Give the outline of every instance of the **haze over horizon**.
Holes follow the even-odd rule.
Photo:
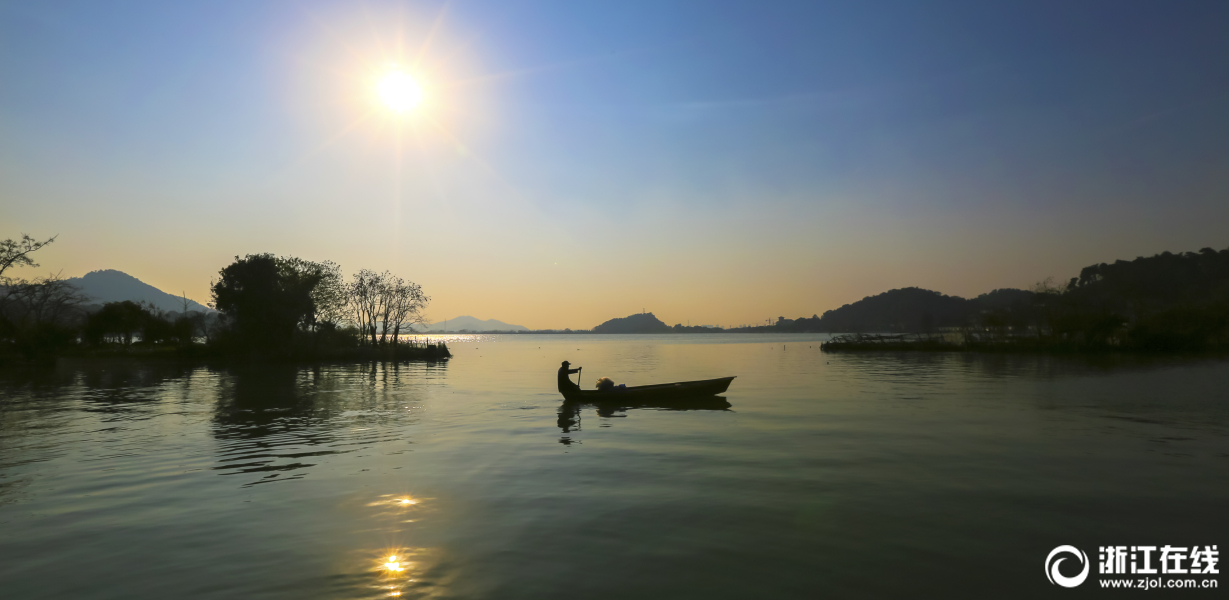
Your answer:
[[[347,276],[360,269],[388,270],[424,286],[431,315],[476,315],[535,328],[583,329],[646,309],[666,321],[734,325],[817,314],[890,289],[915,286],[963,297],[1077,275],[1088,264],[1229,245],[1229,36],[1229,4],[892,2],[785,6],[746,2],[632,2],[587,7],[564,2],[276,2],[97,3],[63,2],[0,5],[0,238],[59,235],[20,276],[116,269],[157,287],[208,303],[210,280],[237,255],[265,252],[340,263]],[[394,64],[421,82],[421,103],[390,109],[372,100]]]

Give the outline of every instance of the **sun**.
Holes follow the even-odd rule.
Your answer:
[[[398,114],[403,114],[418,108],[423,103],[423,91],[421,86],[414,78],[399,67],[392,67],[384,75],[380,77],[376,86],[377,94],[386,107]]]

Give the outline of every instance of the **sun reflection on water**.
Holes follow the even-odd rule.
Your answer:
[[[391,572],[400,572],[406,570],[401,564],[397,556],[393,555],[388,557],[388,561],[383,565],[387,570]]]
[[[390,597],[402,597],[408,592],[407,587],[423,585],[415,576],[430,564],[421,562],[431,552],[423,548],[404,545],[394,542],[366,556],[372,561],[369,572],[375,575],[374,587]],[[371,516],[378,521],[384,522],[385,526],[378,528],[398,538],[409,533],[403,524],[416,522],[406,517],[429,505],[430,498],[417,498],[410,494],[403,493],[383,494],[369,500],[365,505],[373,510]]]
[[[381,496],[376,500],[368,503],[368,506],[385,506],[402,509],[414,507],[421,504],[422,500],[405,494],[399,495],[394,495],[390,494]]]
[[[386,549],[377,560],[375,569],[381,577],[398,579],[408,576],[414,567],[414,563],[410,559],[414,549],[397,548],[395,549]],[[399,586],[391,586],[390,590],[397,591]],[[414,579],[406,579],[405,581],[410,582]]]

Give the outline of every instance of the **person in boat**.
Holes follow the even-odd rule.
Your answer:
[[[560,392],[567,396],[565,390],[572,391],[580,391],[579,386],[571,381],[569,375],[575,373],[579,373],[581,369],[570,369],[570,362],[565,360],[558,371],[558,387]]]

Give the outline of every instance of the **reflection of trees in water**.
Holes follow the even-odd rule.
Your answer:
[[[88,360],[84,361],[62,361],[55,367],[11,368],[0,370],[0,440],[0,505],[20,500],[22,490],[31,482],[36,464],[56,459],[87,443],[93,451],[104,452],[119,439],[106,432],[125,429],[121,422],[147,419],[157,415],[161,399],[186,393],[194,368],[169,363],[114,360]],[[125,433],[122,442],[138,448],[158,434],[139,430]],[[81,423],[92,423],[92,419],[83,417],[83,413],[93,413],[100,422],[116,424],[99,430],[96,426],[82,429]]]
[[[0,416],[27,418],[32,415],[39,416],[45,411],[60,411],[62,402],[84,400],[86,411],[120,414],[145,403],[162,399],[172,384],[182,383],[195,371],[206,371],[202,368],[160,362],[109,360],[63,361],[55,368],[25,368],[0,370],[0,392],[7,401],[0,404]],[[6,410],[13,408],[23,409],[18,411]]]
[[[71,419],[70,412],[63,409],[62,386],[71,383],[73,375],[51,368],[10,368],[0,370],[0,439],[0,506],[20,501],[23,497],[23,490],[32,482],[33,476],[28,473],[23,474],[18,471],[22,466],[50,460],[62,454],[64,450],[53,444],[40,443],[49,431],[64,428]]]
[[[848,385],[846,392],[880,400],[969,399],[1082,414],[1105,431],[1126,431],[1129,426],[1135,434],[1156,436],[1161,442],[1186,433],[1160,433],[1169,427],[1224,430],[1223,421],[1218,417],[1229,398],[1229,388],[1223,384],[1229,372],[1223,358],[1204,355],[1089,354],[947,353],[913,352],[889,353],[836,353],[825,358],[833,371],[827,384]],[[1158,427],[1154,431],[1124,422]]]
[[[103,421],[141,419],[151,413],[155,403],[169,395],[183,395],[198,374],[208,374],[208,369],[171,363],[116,360],[89,360],[85,361],[64,361],[55,368],[22,369],[6,370],[0,375],[0,392],[8,401],[0,405],[0,431],[19,432],[30,428],[43,429],[57,422],[56,413],[62,412],[62,402],[82,400],[84,412],[103,413]]]
[[[190,394],[190,390],[202,380],[211,377],[210,369],[173,363],[154,363],[124,362],[99,365],[100,367],[80,370],[76,383],[85,386],[83,397],[87,403],[86,411],[106,413],[109,418],[128,419],[152,417],[155,403],[169,396],[183,398]]]
[[[563,434],[559,441],[566,446],[574,442],[569,434],[582,430],[582,410],[586,408],[594,408],[598,416],[606,418],[624,416],[627,411],[635,409],[648,409],[672,411],[706,410],[727,411],[732,406],[723,396],[713,396],[663,401],[630,401],[617,399],[608,401],[583,401],[565,400],[559,408],[557,424]]]
[[[291,365],[266,365],[238,367],[230,370],[220,386],[214,418],[214,437],[221,442],[217,470],[227,474],[265,474],[260,478],[245,485],[302,478],[306,473],[305,469],[316,465],[314,457],[348,453],[375,443],[398,439],[404,433],[400,427],[417,421],[411,415],[416,396],[414,386],[446,369],[447,363],[374,363],[333,365],[304,368]]]
[[[70,385],[76,376],[72,373],[52,368],[7,368],[0,371],[0,422],[0,448],[26,446],[24,440],[34,434],[43,435],[47,430],[59,428],[65,421],[67,414],[62,408],[64,386]],[[0,452],[0,468],[10,464],[8,453]],[[0,483],[0,491],[4,485]]]
[[[917,383],[950,379],[954,376],[974,376],[994,379],[1021,378],[1041,380],[1093,376],[1108,376],[1126,373],[1145,372],[1215,362],[1218,358],[1203,356],[1150,355],[1134,353],[1059,354],[986,353],[976,352],[851,352],[827,355],[825,360],[834,366],[853,367],[846,373],[853,378],[886,381],[907,379]]]

